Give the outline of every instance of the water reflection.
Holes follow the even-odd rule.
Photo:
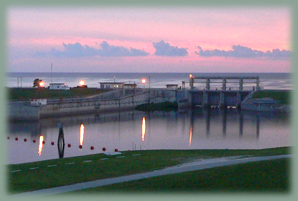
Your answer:
[[[91,115],[43,119],[37,122],[9,122],[9,133],[10,139],[17,137],[21,139],[25,138],[30,139],[26,143],[22,140],[17,141],[13,140],[8,141],[9,163],[14,163],[29,162],[57,158],[57,147],[53,146],[49,143],[43,144],[43,141],[49,142],[58,137],[58,148],[59,158],[102,153],[102,147],[106,147],[108,151],[117,150],[152,149],[236,149],[240,148],[247,149],[257,149],[284,146],[289,146],[290,128],[288,125],[288,115],[277,113],[267,113],[240,111],[233,109],[219,110],[221,109],[195,109],[186,113],[170,112],[125,112],[110,114]],[[80,143],[80,150],[75,146],[69,147],[64,151],[65,141],[71,144],[76,144]],[[85,129],[88,128],[88,138],[85,138]],[[35,139],[39,143],[28,143]],[[94,146],[95,150],[90,150],[89,146]],[[58,123],[64,127],[57,128]],[[35,155],[37,148],[39,157]]]
[[[85,129],[84,124],[81,124],[80,127],[80,145],[82,146],[83,145],[84,137]]]
[[[142,141],[145,141],[146,127],[146,119],[144,116],[142,119]]]
[[[39,143],[38,152],[39,156],[41,156],[43,148],[44,140],[44,136],[41,135],[39,138]]]
[[[193,132],[193,122],[192,122],[190,127],[189,138],[189,148],[191,145]]]
[[[64,152],[65,144],[64,135],[63,128],[61,127],[59,127],[58,142],[57,141],[58,152],[59,158],[63,158],[64,156]]]
[[[232,112],[226,109],[220,110],[205,109],[201,111],[192,111],[191,116],[190,129],[189,134],[190,132],[189,139],[189,144],[191,144],[191,140],[193,135],[194,126],[196,123],[196,121],[201,120],[200,116],[201,116],[205,119],[205,123],[206,137],[209,137],[211,128],[213,128],[218,127],[220,123],[222,127],[222,135],[225,137],[227,134],[227,128],[231,128],[235,126],[235,122],[238,122],[238,132],[240,137],[243,136],[244,128],[245,123],[248,127],[249,125],[250,132],[251,134],[253,127],[255,127],[255,131],[256,137],[258,140],[260,133],[260,116],[265,113],[257,112],[246,112],[234,110]],[[230,117],[232,121],[227,122],[228,116]],[[217,121],[217,117],[221,119],[221,121]],[[234,118],[236,121],[233,121]],[[211,127],[211,123],[213,124]],[[235,119],[236,116],[237,119]],[[245,113],[245,118],[244,116]]]

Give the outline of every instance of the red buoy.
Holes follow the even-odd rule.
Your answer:
[[[82,149],[82,145],[79,145],[79,148]]]
[[[34,138],[33,143],[36,143],[36,140]]]
[[[93,150],[94,150],[94,146],[91,146],[90,149]]]
[[[54,145],[54,142],[51,142],[51,145]]]
[[[71,144],[68,144],[68,147],[71,147]]]
[[[42,141],[42,144],[45,144],[45,141]]]
[[[18,141],[18,137],[16,137],[15,140]]]
[[[118,152],[118,149],[116,147],[115,152]]]
[[[106,148],[104,147],[101,149],[104,151],[106,151]]]
[[[9,140],[10,138],[8,135],[7,139]]]
[[[28,141],[26,140],[28,139],[24,138],[24,142]]]

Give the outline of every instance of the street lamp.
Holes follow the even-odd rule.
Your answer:
[[[146,80],[144,77],[141,81],[144,85],[144,89],[145,88]]]

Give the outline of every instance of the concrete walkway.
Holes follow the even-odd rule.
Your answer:
[[[184,172],[193,171],[212,168],[214,167],[218,167],[232,165],[243,163],[254,162],[259,161],[279,159],[284,158],[289,158],[293,156],[289,154],[290,155],[279,155],[273,156],[253,157],[226,157],[220,158],[204,159],[189,163],[185,163],[177,166],[170,167],[163,169],[149,172],[130,175],[112,178],[98,180],[87,182],[79,183],[71,185],[64,186],[38,190],[24,193],[16,194],[9,196],[17,197],[21,197],[25,195],[27,196],[29,195],[34,196],[38,195],[41,196],[45,196],[79,190],[90,188],[103,186],[118,183],[136,180],[143,179],[171,174],[174,174]]]

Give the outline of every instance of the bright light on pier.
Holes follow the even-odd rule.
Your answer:
[[[81,87],[82,86],[86,83],[82,80],[80,82]]]
[[[145,78],[140,81],[144,84],[146,83],[146,79]]]

